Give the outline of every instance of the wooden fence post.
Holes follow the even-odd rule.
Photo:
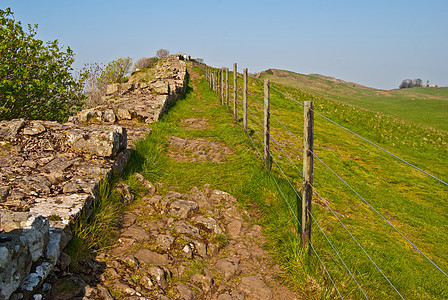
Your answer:
[[[225,69],[226,68],[222,67],[221,72],[221,104],[223,105],[225,104],[224,89],[224,81],[225,73]]]
[[[221,70],[218,70],[218,84],[215,86],[219,89],[216,90],[217,95],[218,93],[218,98],[220,102],[221,100]]]
[[[247,91],[248,85],[248,69],[246,68],[244,68],[243,73],[243,127],[246,132],[247,132],[247,97],[248,89]]]
[[[218,83],[217,85],[218,82],[218,72],[219,71],[215,70],[215,76],[214,85],[215,89],[214,87],[215,95],[217,92]]]
[[[237,63],[234,63],[233,68],[234,89],[234,97],[233,110],[234,114],[233,119],[234,122],[237,122]]]
[[[230,69],[226,68],[226,105],[229,105],[229,70]]]
[[[207,67],[207,79],[209,87],[210,89],[211,86],[210,73],[210,69],[211,68]]]
[[[269,79],[265,79],[264,84],[264,159],[265,165],[269,172],[271,170],[271,166],[270,143],[270,83]]]
[[[302,199],[302,243],[305,247],[311,240],[311,225],[312,221],[311,217],[312,211],[312,198],[313,192],[312,188],[313,182],[313,150],[314,116],[314,101],[305,101],[304,104],[303,145],[304,145],[303,152],[303,176]]]
[[[214,75],[212,69],[210,72],[210,87],[213,92],[214,88],[214,84],[213,83],[214,79]]]

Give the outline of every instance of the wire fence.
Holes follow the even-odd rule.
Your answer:
[[[331,238],[332,231],[327,228],[337,226],[345,232],[354,243],[362,256],[377,271],[384,282],[388,285],[398,298],[405,299],[406,286],[402,282],[398,285],[396,280],[391,277],[390,267],[386,272],[378,261],[378,250],[373,247],[366,247],[367,241],[365,236],[352,232],[354,227],[346,224],[350,219],[342,221],[343,215],[334,209],[313,184],[312,189],[315,197],[330,214],[333,219],[327,217],[324,224],[311,212],[311,220],[320,235],[315,241],[309,240],[307,245],[318,260],[339,298],[343,299],[343,293],[340,289],[341,285],[335,276],[342,273],[330,274],[333,268],[329,268],[325,257],[335,257],[339,265],[362,297],[368,299],[372,293],[366,290],[366,275],[355,269],[356,263],[348,262],[351,258],[345,249],[341,249],[341,243],[335,241],[339,235],[335,235]],[[297,183],[301,181],[303,174],[299,166],[300,158],[289,153],[282,141],[285,133],[292,140],[303,146],[304,142],[299,138],[300,134],[299,130],[286,125],[281,119],[279,111],[271,110],[270,115],[277,125],[277,130],[283,136],[276,136],[272,130],[268,137],[276,144],[269,148],[269,155],[273,163],[274,169],[269,173],[288,208],[294,221],[301,227],[299,212],[294,210],[279,182],[277,176],[281,176],[299,200],[303,199]],[[389,216],[385,216],[383,209],[373,204],[364,196],[338,172],[322,159],[315,151],[311,151],[312,156],[316,159],[319,165],[325,169],[362,202],[408,245],[411,250],[419,255],[416,260],[425,259],[440,274],[441,278],[448,278],[447,274],[440,264],[433,260],[434,255],[426,253],[414,241],[419,239],[413,234],[413,239],[403,233],[402,227],[394,225]],[[238,98],[231,100],[241,106],[241,98],[245,97],[252,104],[247,106],[247,113],[248,127],[247,133],[252,145],[262,160],[265,141],[262,134],[266,124],[262,121],[264,104],[257,94],[261,88],[256,82],[265,82],[257,77],[250,77],[253,82],[252,91],[232,86]],[[387,150],[366,138],[313,109],[314,114],[363,141],[402,163],[435,180],[444,186],[448,186],[445,181]],[[205,71],[208,82],[214,81],[209,85],[219,94],[223,89],[218,78],[219,74],[213,75],[214,69],[207,67]],[[271,85],[272,90],[284,99],[303,107],[303,103],[279,89]],[[325,243],[328,251],[319,255],[318,251]],[[329,225],[332,220],[336,220],[336,224]],[[353,296],[350,291],[347,297],[352,298]],[[445,263],[446,257],[439,260]],[[367,276],[375,276],[373,273]],[[246,76],[244,80],[249,80]],[[319,185],[324,186],[324,182]],[[241,77],[237,75],[241,81]]]

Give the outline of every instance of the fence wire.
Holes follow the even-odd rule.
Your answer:
[[[333,279],[324,263],[311,242],[309,244],[314,254],[315,254],[332,284],[341,299],[344,299],[336,285]],[[290,205],[280,186],[274,176],[273,176],[271,172],[269,172],[270,175],[282,196],[285,202],[288,206],[296,221],[300,226],[301,227],[302,225],[294,211]],[[258,153],[261,159],[263,160],[263,156],[261,153],[258,149],[255,142],[252,137],[248,134],[247,136],[250,138],[254,147]]]
[[[448,275],[434,262],[426,255],[411,241],[366,200],[338,174],[327,165],[321,158],[311,151],[312,155],[357,196],[366,204],[382,219],[390,226],[405,240],[448,279]],[[423,170],[367,139],[316,111],[311,110],[317,115],[361,139],[406,164],[443,184],[448,186],[448,183]],[[311,186],[314,192],[323,202],[354,241],[387,282],[402,299],[404,298],[395,286],[379,267],[377,263],[372,258],[337,215],[331,207],[327,204],[325,199],[318,193],[314,186]],[[328,243],[336,254],[343,265],[366,299],[368,299],[366,294],[342,258],[321,227],[318,221],[311,215],[312,221],[316,224]],[[302,199],[294,185],[289,179],[272,154],[270,149],[269,154],[272,160],[275,164],[296,195],[298,199]],[[341,299],[343,298],[332,277],[311,242],[309,244],[312,250],[318,259]],[[302,225],[274,176],[269,172],[272,178],[298,224]],[[289,160],[292,166],[301,174],[303,174],[283,148],[279,142],[270,134],[270,139],[272,139]],[[282,123],[272,112],[271,116],[296,140],[303,145],[303,142]],[[301,102],[293,98],[271,85],[271,88],[288,99],[302,106]],[[248,105],[248,110],[257,124],[264,128],[263,122],[257,117],[255,112]],[[263,108],[264,104],[260,101],[251,93],[247,89],[247,93],[259,106],[259,108]],[[263,155],[258,149],[254,140],[250,134],[248,135],[260,157],[263,161]],[[252,131],[263,146],[263,139],[256,130]],[[253,77],[262,82],[259,78]]]

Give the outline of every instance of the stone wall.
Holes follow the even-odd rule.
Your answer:
[[[98,199],[97,190],[101,178],[121,174],[130,156],[129,146],[150,132],[147,124],[157,121],[172,103],[184,94],[186,87],[186,64],[175,56],[171,56],[158,67],[153,81],[146,83],[115,84],[108,86],[108,93],[103,106],[81,111],[64,124],[46,121],[32,121],[24,120],[0,121],[0,299],[29,299],[54,267],[63,249],[71,238],[70,224],[79,219],[84,220],[90,215],[93,203]]]

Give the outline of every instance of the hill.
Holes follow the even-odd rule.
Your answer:
[[[396,90],[383,90],[367,87],[359,84],[317,74],[312,74],[306,75],[283,70],[270,69],[260,73],[260,78],[269,78],[272,82],[293,88],[302,90],[317,96],[328,98],[337,101],[388,115],[396,118],[441,130],[448,131],[448,126],[446,119],[448,112],[448,87],[438,88],[416,88]]]

